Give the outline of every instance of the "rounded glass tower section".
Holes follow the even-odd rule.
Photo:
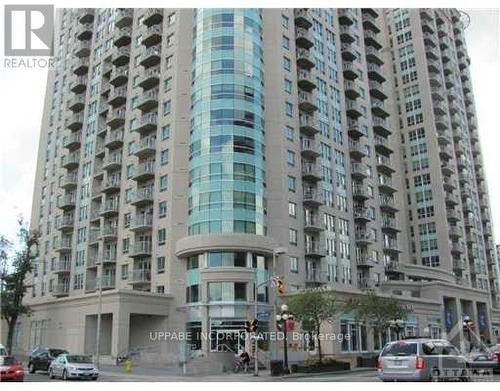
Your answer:
[[[263,77],[262,17],[259,9],[198,9],[195,14],[194,25],[192,84],[192,109],[191,128],[189,210],[188,235],[238,233],[266,235],[265,214],[266,205],[265,194],[265,169]]]

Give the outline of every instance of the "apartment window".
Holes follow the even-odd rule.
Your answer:
[[[167,212],[167,202],[165,201],[163,201],[158,204],[159,213],[159,217],[161,218],[166,216]]]
[[[286,36],[282,36],[282,46],[283,48],[288,50],[290,47],[290,39]]]
[[[129,238],[124,238],[122,241],[122,253],[128,253],[129,250],[130,240]]]
[[[162,127],[161,132],[162,136],[162,140],[165,140],[170,138],[170,125],[166,125]]]
[[[160,156],[160,164],[163,165],[168,164],[168,157],[169,153],[168,149],[165,149],[161,151]]]
[[[171,14],[167,17],[167,21],[168,25],[171,25],[175,23],[176,15],[177,14],[173,13]]]
[[[289,228],[289,243],[295,245],[297,245],[297,230],[295,229]]]
[[[289,18],[287,16],[283,15],[281,17],[282,27],[286,28],[287,30],[289,27]]]
[[[295,136],[295,132],[293,127],[289,126],[286,126],[285,129],[285,133],[287,140],[292,141],[294,141]]]
[[[167,190],[168,186],[168,175],[164,175],[160,177],[160,191],[164,191]]]
[[[171,100],[170,100],[163,102],[163,115],[167,115],[171,113]]]
[[[291,81],[288,79],[284,79],[284,88],[285,92],[289,93],[290,94],[292,93],[293,87],[292,81]]]
[[[197,284],[198,285],[194,285],[186,287],[186,303],[190,303],[199,302],[200,298],[199,291],[199,285]]]
[[[289,205],[288,210],[289,216],[296,218],[296,203],[292,202],[289,202],[288,205]]]
[[[165,244],[166,240],[166,229],[162,228],[163,229],[159,229],[157,235],[158,244],[161,245]]]
[[[123,280],[127,280],[128,278],[128,265],[121,265],[121,279]]]
[[[163,256],[157,258],[157,273],[160,274],[165,272],[165,257]]]
[[[131,213],[125,213],[124,216],[124,228],[126,228],[130,226],[131,218]]]
[[[298,258],[296,257],[289,257],[290,265],[290,272],[294,273],[298,273]]]
[[[283,57],[283,67],[286,71],[290,71],[291,69],[291,60],[289,58],[285,57]]]
[[[288,184],[288,190],[292,192],[295,192],[296,190],[296,178],[292,176],[288,176],[287,182]]]
[[[168,77],[164,82],[164,91],[167,92],[171,91],[172,87],[172,77]]]
[[[288,150],[287,153],[287,161],[288,165],[293,166],[295,166],[295,153],[292,151]]]
[[[127,179],[129,179],[133,176],[134,170],[134,165],[132,164],[130,164],[126,166],[126,175]]]
[[[246,292],[246,283],[240,282],[210,282],[208,285],[208,293],[210,302],[224,302],[243,301],[247,301]]]
[[[83,288],[83,273],[79,273],[81,274],[75,274],[74,279],[74,287],[73,285],[74,290],[79,290]]]
[[[285,102],[285,112],[287,116],[292,117],[293,117],[293,104],[292,104],[289,102]]]
[[[174,40],[174,34],[171,34],[167,36],[166,41],[166,46],[168,47],[173,46]]]
[[[173,57],[172,55],[167,57],[166,58],[166,63],[165,61],[166,67],[166,69],[168,69],[172,67],[173,63]]]
[[[133,194],[133,190],[129,188],[125,190],[125,202],[129,203],[130,202],[131,202]]]
[[[156,293],[160,294],[164,294],[165,292],[165,287],[162,285],[158,285],[160,286],[156,286]]]

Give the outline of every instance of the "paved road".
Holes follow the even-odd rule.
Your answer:
[[[296,377],[270,377],[267,373],[263,373],[263,376],[256,377],[246,374],[234,374],[230,373],[222,375],[197,377],[185,377],[172,375],[166,376],[142,374],[127,374],[116,371],[108,371],[104,370],[97,381],[100,382],[114,382],[127,381],[131,382],[138,381],[163,382],[175,381],[182,382],[226,382],[230,381],[239,382],[257,381],[272,382],[378,382],[375,370],[346,372],[331,374],[319,374]],[[60,382],[60,379],[49,379],[45,372],[37,372],[33,375],[26,372],[25,381],[34,382]],[[500,375],[496,375],[488,381],[500,382]]]

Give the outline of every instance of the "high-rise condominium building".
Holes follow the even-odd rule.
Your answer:
[[[275,330],[273,308],[287,299],[276,296],[269,277],[281,276],[290,295],[302,287],[325,286],[343,300],[369,290],[398,298],[413,310],[404,323],[405,335],[447,335],[453,342],[463,340],[462,321],[466,315],[474,321],[477,338],[494,341],[500,331],[500,298],[498,270],[464,35],[466,16],[452,9],[70,9],[60,10],[56,38],[56,66],[49,76],[41,135],[31,225],[40,232],[40,254],[28,300],[34,313],[21,321],[19,351],[41,344],[87,353],[95,352],[99,285],[102,289],[100,355],[113,358],[134,351],[140,358],[172,362],[201,355],[218,364],[246,345],[243,336],[245,320],[253,318],[256,299],[260,330]],[[392,329],[379,335],[349,314],[341,314],[326,328],[352,337],[323,343],[323,350],[345,359],[376,350],[395,335]],[[189,344],[156,340],[156,331],[192,332]],[[308,350],[300,342],[290,341],[297,350]]]

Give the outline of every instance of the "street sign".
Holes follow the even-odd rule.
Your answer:
[[[264,311],[260,311],[262,312],[257,312],[257,319],[261,321],[268,321],[270,318],[270,312]]]

